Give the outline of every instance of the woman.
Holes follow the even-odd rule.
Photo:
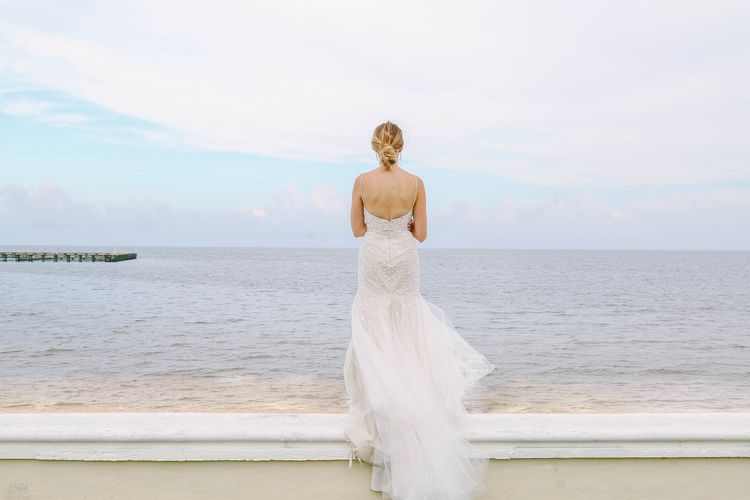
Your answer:
[[[371,142],[380,166],[357,176],[352,193],[351,224],[355,237],[363,236],[358,256],[358,288],[352,308],[352,336],[346,353],[344,379],[349,401],[349,410],[344,430],[354,457],[372,464],[371,489],[396,500],[449,500],[474,498],[486,490],[481,481],[487,465],[487,458],[469,458],[470,444],[461,431],[468,413],[462,402],[465,391],[496,367],[460,336],[443,310],[422,297],[419,286],[419,262],[416,241],[423,242],[426,237],[426,194],[422,180],[401,168],[397,162],[404,145],[402,130],[395,123],[387,122],[376,127]]]

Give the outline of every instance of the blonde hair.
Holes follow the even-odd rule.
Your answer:
[[[372,148],[376,153],[380,164],[384,166],[386,169],[390,170],[392,165],[396,163],[397,156],[403,148],[403,135],[401,129],[394,123],[388,121],[379,125],[375,129],[371,142]]]

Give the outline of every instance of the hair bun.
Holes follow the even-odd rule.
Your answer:
[[[380,148],[381,154],[385,154],[388,155],[396,152],[395,148],[390,144],[385,144]]]
[[[394,123],[388,121],[379,125],[375,130],[371,143],[373,149],[377,154],[380,164],[389,170],[397,161],[398,155],[403,148],[403,137],[401,129]]]
[[[397,152],[395,148],[390,144],[384,144],[380,149],[380,156],[384,162],[386,162],[391,165],[396,163],[397,156]]]

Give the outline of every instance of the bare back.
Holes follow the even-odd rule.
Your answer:
[[[364,207],[370,214],[385,220],[392,220],[402,216],[412,210],[416,203],[418,191],[418,178],[413,174],[408,173],[402,170],[397,172],[384,172],[377,170],[360,174],[360,185],[361,195]]]
[[[422,242],[427,238],[426,192],[424,184],[418,176],[405,171],[398,167],[393,170],[387,171],[380,168],[359,174],[353,183],[352,190],[351,214],[350,215],[352,231],[355,237],[364,236],[367,231],[366,215],[382,221],[390,222],[405,218],[411,210],[411,220],[407,221],[408,227],[415,239]]]

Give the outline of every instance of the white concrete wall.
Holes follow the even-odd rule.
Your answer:
[[[369,489],[370,465],[355,462],[348,468],[349,448],[342,431],[343,415],[323,414],[163,413],[20,413],[0,415],[0,499],[215,499],[352,499],[381,498]],[[492,457],[485,481],[489,491],[481,498],[534,499],[750,499],[750,413],[634,413],[630,414],[493,414],[471,415],[467,433],[476,456]]]
[[[347,461],[198,461],[176,462],[152,461],[100,461],[0,460],[0,499],[5,500],[284,500],[379,500],[382,496],[369,490],[370,465],[355,462],[350,470]],[[484,480],[488,490],[479,499],[547,500],[750,500],[750,458],[570,459],[527,459],[491,460]]]

